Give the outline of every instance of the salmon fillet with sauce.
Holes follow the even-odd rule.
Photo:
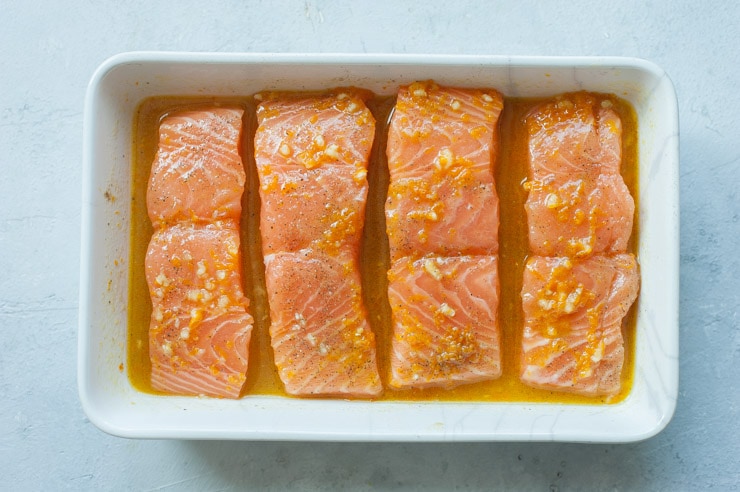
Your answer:
[[[245,173],[240,154],[240,140],[243,110],[216,108],[208,111],[186,112],[169,116],[161,122],[158,150],[152,167],[148,185],[147,206],[150,219],[156,227],[188,220],[207,222],[227,218],[239,220],[241,212],[241,197],[244,191]]]
[[[392,261],[402,257],[429,253],[441,255],[479,254],[496,254],[498,250],[498,197],[495,190],[493,176],[498,140],[498,119],[503,107],[503,99],[497,91],[442,88],[432,82],[416,83],[400,89],[388,132],[387,155],[390,177],[386,209],[386,220]]]
[[[375,339],[368,323],[362,300],[359,271],[353,267],[355,260],[347,255],[330,255],[318,249],[308,248],[295,252],[284,252],[267,255],[265,259],[267,275],[266,280],[270,303],[271,327],[270,331],[275,360],[287,392],[294,395],[308,395],[369,397],[378,395],[381,389],[375,354]]]
[[[499,377],[501,373],[498,309],[499,283],[497,265],[498,239],[498,199],[494,184],[493,171],[498,150],[498,120],[504,101],[497,91],[440,87],[432,82],[418,82],[400,89],[388,133],[387,153],[390,178],[385,214],[392,266],[388,274],[393,327],[390,385],[397,388],[449,387]]]
[[[622,322],[637,296],[639,287],[639,272],[634,256],[627,254],[618,254],[612,257],[596,256],[586,259],[534,256],[529,259],[525,268],[522,291],[522,296],[525,324],[522,342],[521,380],[526,384],[543,389],[565,391],[591,396],[617,394],[621,387],[621,375],[624,358]]]
[[[547,389],[572,392],[592,396],[617,394],[620,390],[624,355],[622,321],[636,298],[639,287],[639,274],[635,258],[625,253],[633,227],[634,201],[620,173],[622,161],[622,122],[607,98],[600,101],[590,93],[565,94],[537,107],[527,115],[525,122],[529,136],[529,156],[530,176],[524,187],[529,191],[525,207],[528,219],[530,251],[537,255],[530,258],[525,269],[522,291],[525,324],[522,342],[521,380],[526,384]]]
[[[278,372],[288,394],[299,396],[327,396],[365,398],[378,396],[382,390],[376,359],[375,338],[368,324],[365,307],[362,302],[359,272],[359,254],[368,187],[366,176],[369,156],[375,133],[375,121],[359,91],[338,90],[328,94],[315,96],[267,94],[257,111],[259,125],[255,137],[255,156],[259,176],[262,205],[260,221],[268,298],[271,316],[270,336]]]
[[[406,258],[395,261],[389,273],[389,299],[393,314],[395,331],[392,345],[390,385],[397,388],[412,387],[419,388],[439,386],[451,387],[461,383],[469,383],[498,377],[501,373],[500,338],[497,311],[499,299],[499,284],[496,255],[477,256]]]
[[[246,378],[248,351],[253,321],[249,311],[249,302],[242,290],[239,227],[245,175],[239,152],[243,110],[214,108],[209,110],[187,112],[165,117],[160,126],[159,148],[152,167],[147,193],[148,210],[155,229],[145,260],[145,271],[153,306],[149,335],[149,351],[152,368],[151,381],[153,388],[164,393],[238,398]]]
[[[622,122],[607,99],[599,103],[595,97],[582,93],[566,95],[537,107],[525,118],[529,139],[529,159],[530,175],[525,187],[529,192],[525,207],[528,221],[530,250],[536,255],[586,257],[592,254],[625,252],[632,230],[634,211],[634,201],[620,173],[622,144]]]

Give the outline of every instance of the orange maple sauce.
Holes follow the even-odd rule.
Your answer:
[[[527,176],[527,136],[523,116],[534,106],[546,100],[506,98],[500,122],[500,148],[495,170],[495,182],[500,202],[499,255],[499,272],[501,291],[499,309],[503,374],[498,380],[459,386],[451,389],[399,390],[388,389],[387,383],[390,370],[390,346],[392,337],[391,310],[387,297],[388,241],[385,231],[384,207],[389,178],[385,152],[388,121],[395,99],[391,97],[376,97],[367,102],[376,119],[376,137],[370,159],[368,173],[369,190],[361,260],[362,287],[370,324],[376,336],[378,364],[385,390],[380,400],[539,402],[558,403],[611,404],[619,402],[628,396],[633,383],[637,302],[630,310],[623,323],[625,357],[620,394],[610,397],[590,397],[532,388],[521,383],[519,379],[523,317],[520,294],[524,267],[528,253],[527,227],[524,205],[527,194],[521,184]],[[133,140],[130,280],[127,361],[128,375],[134,387],[145,392],[154,393],[149,380],[151,368],[148,351],[148,328],[152,309],[144,272],[144,260],[152,229],[146,210],[146,188],[151,166],[157,149],[159,122],[168,113],[217,105],[244,108],[246,116],[242,142],[242,154],[247,176],[245,188],[241,226],[244,286],[255,322],[250,345],[248,373],[243,395],[286,395],[274,364],[269,337],[269,317],[259,230],[260,203],[258,190],[259,186],[252,144],[257,125],[255,113],[256,104],[252,98],[159,97],[144,100],[135,113]],[[608,99],[623,121],[623,151],[622,174],[638,208],[637,118],[635,112],[627,102],[614,95],[593,95],[601,99]],[[636,220],[627,252],[636,253],[638,230]]]

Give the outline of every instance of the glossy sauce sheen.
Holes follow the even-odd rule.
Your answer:
[[[525,206],[526,193],[521,184],[527,176],[527,133],[524,117],[530,109],[546,100],[506,98],[499,127],[500,149],[495,175],[500,211],[499,244],[499,273],[501,294],[499,308],[503,373],[499,379],[447,389],[395,390],[388,388],[391,318],[386,274],[390,266],[384,210],[389,178],[385,152],[388,120],[395,101],[395,97],[376,97],[367,102],[376,120],[376,133],[367,176],[369,187],[361,256],[362,289],[370,324],[376,336],[378,364],[384,388],[381,400],[453,401],[512,401],[579,403],[616,403],[626,398],[632,387],[634,360],[637,300],[624,320],[625,360],[620,394],[610,397],[589,397],[528,387],[519,381],[519,360],[521,356],[522,309],[520,296],[524,268],[529,250]],[[242,146],[247,178],[242,204],[241,237],[245,294],[250,298],[254,324],[250,349],[247,379],[242,395],[286,395],[275,368],[269,337],[269,312],[266,295],[259,223],[260,213],[259,186],[252,145],[256,128],[255,103],[252,98],[200,98],[162,97],[145,100],[135,113],[133,146],[132,233],[131,239],[128,355],[125,367],[133,384],[138,390],[154,393],[149,382],[150,367],[147,344],[151,305],[144,276],[144,258],[152,228],[146,213],[145,193],[152,160],[156,150],[159,121],[167,114],[181,110],[217,106],[241,107],[246,111]],[[632,196],[638,198],[637,122],[635,113],[628,103],[613,95],[594,95],[600,99],[609,99],[623,123],[623,157],[621,173]],[[638,238],[637,217],[626,251],[635,254]]]

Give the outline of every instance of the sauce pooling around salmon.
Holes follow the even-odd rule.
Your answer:
[[[391,258],[388,289],[393,319],[390,385],[395,388],[451,387],[499,377],[501,373],[500,337],[498,318],[499,284],[497,263],[498,241],[498,202],[493,179],[493,169],[497,151],[498,118],[503,108],[503,98],[494,90],[443,88],[432,82],[418,82],[400,89],[388,134],[387,150],[390,181],[385,211]]]
[[[501,345],[502,374],[500,378],[448,388],[432,387],[422,389],[392,390],[387,384],[392,333],[391,309],[388,300],[387,272],[390,268],[385,223],[384,207],[388,180],[385,139],[387,135],[389,113],[395,102],[395,96],[375,96],[366,102],[376,120],[376,148],[371,153],[368,171],[368,206],[360,260],[362,268],[362,294],[369,313],[369,321],[377,339],[378,362],[386,390],[378,399],[385,401],[541,402],[571,404],[614,404],[629,396],[633,382],[635,345],[636,311],[634,304],[623,325],[625,359],[620,393],[609,396],[591,396],[541,389],[526,385],[520,380],[521,340],[524,326],[521,297],[521,291],[524,269],[529,252],[525,208],[526,193],[520,183],[528,177],[528,154],[529,138],[523,121],[532,109],[552,99],[506,97],[500,120],[500,149],[495,170],[495,184],[501,207],[498,272],[501,285],[499,304],[501,338],[510,342]],[[248,178],[242,206],[240,243],[243,251],[242,264],[245,291],[251,302],[250,310],[256,319],[251,335],[247,381],[241,394],[287,396],[276,369],[268,331],[269,323],[263,276],[264,267],[259,230],[260,210],[258,177],[253,158],[253,137],[256,126],[255,101],[252,96],[158,96],[144,100],[134,114],[132,141],[132,174],[129,315],[127,353],[121,367],[137,391],[162,394],[152,387],[148,337],[152,309],[145,276],[145,258],[152,231],[146,208],[146,190],[153,158],[158,149],[159,124],[167,115],[216,107],[244,107],[245,113],[241,147]],[[632,195],[638,199],[637,116],[629,103],[614,95],[590,94],[599,101],[609,100],[622,123],[622,174]],[[627,252],[635,253],[639,229],[635,226],[627,248]],[[116,206],[129,207],[127,200],[117,200]]]
[[[254,143],[262,204],[260,223],[268,300],[270,308],[270,336],[278,372],[288,394],[302,396],[376,397],[382,392],[382,386],[377,367],[375,341],[362,300],[359,260],[367,194],[367,167],[375,130],[375,120],[365,104],[363,92],[339,90],[331,94],[312,96],[268,94],[257,110],[258,126]]]
[[[248,350],[253,320],[248,310],[249,302],[242,290],[239,222],[245,177],[239,150],[243,110],[213,109],[168,116],[160,125],[159,148],[152,166],[147,194],[148,211],[155,230],[148,247],[145,264],[146,277],[152,302],[149,342],[152,388],[166,393],[237,398],[246,380]]]

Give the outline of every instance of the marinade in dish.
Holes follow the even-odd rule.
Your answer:
[[[260,215],[259,182],[251,148],[256,128],[256,103],[252,97],[224,98],[196,97],[156,97],[144,101],[137,110],[134,122],[132,180],[132,217],[129,326],[126,368],[133,385],[141,391],[155,393],[148,381],[150,370],[146,337],[151,309],[143,273],[143,260],[152,230],[146,215],[145,192],[150,166],[156,150],[158,124],[164,115],[179,111],[216,105],[243,108],[245,113],[242,143],[246,180],[241,223],[244,292],[250,299],[254,325],[250,346],[247,379],[242,395],[286,395],[275,367],[268,331],[269,314],[265,286],[259,220]],[[446,389],[435,388],[404,390],[386,389],[380,399],[406,401],[511,401],[581,403],[615,403],[625,398],[631,390],[634,362],[636,307],[631,308],[622,325],[625,353],[621,390],[617,395],[592,397],[549,391],[526,386],[519,379],[523,317],[520,295],[524,268],[529,253],[525,207],[526,193],[522,186],[528,175],[527,150],[528,141],[524,118],[531,109],[545,101],[541,98],[504,98],[504,108],[500,116],[499,131],[500,149],[494,175],[500,210],[499,239],[499,277],[501,293],[499,303],[502,373],[499,379]],[[387,127],[396,97],[374,96],[365,102],[376,120],[375,137],[368,164],[368,191],[360,259],[363,300],[368,308],[368,320],[376,338],[378,367],[383,385],[387,389],[390,366],[391,309],[388,300],[387,271],[391,268],[384,210],[389,179],[386,155]],[[623,155],[621,173],[632,196],[637,199],[637,118],[629,104],[614,95],[593,94],[597,99],[610,101],[622,122]],[[627,247],[628,252],[635,253],[639,232],[636,218]]]

